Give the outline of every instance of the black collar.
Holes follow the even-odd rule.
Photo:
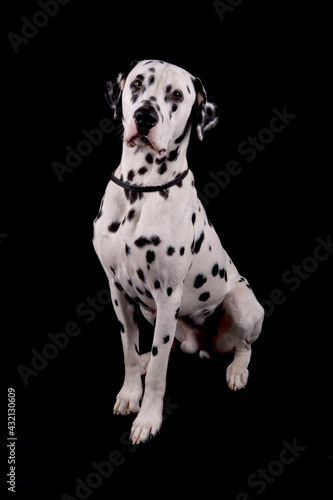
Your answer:
[[[111,175],[111,180],[118,185],[125,189],[130,190],[136,192],[150,192],[163,191],[175,185],[180,183],[188,174],[189,170],[188,169],[173,180],[163,185],[157,186],[136,186],[122,181],[113,175],[113,172]]]

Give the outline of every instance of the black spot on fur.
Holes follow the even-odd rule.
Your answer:
[[[143,281],[145,281],[145,279],[143,271],[140,269],[138,269],[137,272],[138,277]]]
[[[140,354],[137,344],[135,344],[135,350],[138,355],[140,355]]]
[[[164,98],[165,102],[168,102],[170,95],[171,89],[172,91],[172,87],[171,85],[167,85],[166,89],[165,90],[165,96]]]
[[[169,196],[169,191],[168,189],[164,189],[166,190],[159,191],[160,196],[161,196],[165,199],[167,199]]]
[[[175,161],[177,158],[179,154],[178,147],[176,149],[170,152],[168,159],[168,161]]]
[[[150,86],[150,85],[154,84],[155,80],[155,77],[152,75],[151,75],[148,81],[148,85]]]
[[[196,215],[194,212],[192,215],[192,223],[194,226],[196,219]]]
[[[194,253],[195,241],[195,240],[194,238],[191,244],[191,252]]]
[[[165,335],[163,338],[163,340],[164,344],[168,343],[170,339],[170,336],[169,335]]]
[[[137,247],[141,248],[149,244],[150,244],[150,240],[144,237],[140,237],[134,242]]]
[[[139,94],[140,93],[136,92],[132,94],[131,101],[133,104],[136,102],[139,96]]]
[[[180,308],[179,307],[176,311],[175,315],[175,319],[178,319],[178,315],[179,315]]]
[[[132,169],[128,172],[127,177],[128,181],[134,180],[133,179],[135,175],[135,173],[133,169]]]
[[[157,158],[155,159],[155,163],[159,165],[166,161],[166,156],[161,157],[163,158]]]
[[[183,247],[181,247],[179,252],[181,256],[183,256],[185,252],[185,248]]]
[[[224,278],[226,282],[228,280],[227,275],[227,273],[225,269],[223,267],[221,270],[220,268],[219,274],[220,278],[224,279],[222,278]]]
[[[144,293],[139,287],[135,287],[135,288],[138,292],[140,295],[144,295]]]
[[[198,274],[195,279],[194,282],[193,286],[196,288],[200,288],[207,280],[207,278],[201,274]]]
[[[127,301],[130,305],[134,305],[135,307],[135,301],[127,294],[125,294],[125,297]]]
[[[148,171],[147,167],[144,166],[142,167],[138,170],[139,175],[143,175]]]
[[[155,246],[159,245],[160,241],[161,243],[161,238],[160,240],[159,236],[153,236],[151,239],[151,243]]]
[[[147,289],[145,289],[146,293],[146,295],[148,298],[153,299],[153,297],[149,290]]]
[[[159,289],[161,285],[160,282],[161,281],[156,280],[154,284],[154,288],[157,289]]]
[[[140,192],[136,192],[128,189],[125,189],[124,191],[127,199],[130,203],[131,204],[135,203],[138,199],[142,199],[143,195],[144,194]]]
[[[108,226],[108,230],[111,232],[117,232],[117,230],[118,230],[120,226],[120,222],[117,221],[112,223]]]
[[[218,274],[219,270],[218,264],[215,264],[212,269],[212,275],[215,276]]]
[[[148,154],[145,159],[146,159],[146,160],[148,164],[152,164],[153,162],[153,156],[150,154]]]
[[[120,291],[123,291],[123,288],[120,283],[116,282],[115,283],[116,288]]]
[[[168,256],[172,256],[175,252],[175,248],[171,246],[169,246],[167,250],[167,254]]]
[[[125,245],[125,251],[126,255],[129,255],[131,251],[130,247],[126,244]]]
[[[151,264],[155,259],[155,252],[149,250],[148,252],[147,250],[146,256],[146,260],[148,264]]]
[[[205,236],[203,230],[200,236],[196,241],[194,247],[194,253],[198,253],[199,252],[203,241]]]
[[[133,209],[131,209],[128,214],[127,217],[129,221],[132,220],[135,214],[135,210]]]
[[[150,309],[147,304],[144,303],[139,297],[135,297],[134,299],[136,303],[145,307],[145,308]]]
[[[158,348],[157,346],[153,346],[152,349],[152,355],[155,356],[158,354]]]
[[[165,173],[167,169],[166,163],[162,163],[158,168],[157,170],[160,175],[161,173],[161,175]]]
[[[173,291],[172,287],[169,287],[167,290],[167,295],[170,296],[171,296],[171,295]]]
[[[210,294],[209,292],[206,292],[202,293],[199,297],[199,301],[205,302],[206,301],[210,298]]]

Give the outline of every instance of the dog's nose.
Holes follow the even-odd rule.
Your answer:
[[[135,111],[134,116],[134,120],[135,120],[138,132],[144,135],[148,134],[149,130],[154,126],[155,126],[158,121],[158,116],[156,112],[153,107],[149,106],[142,106]]]

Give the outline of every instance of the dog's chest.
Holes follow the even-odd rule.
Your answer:
[[[109,184],[94,226],[94,243],[95,249],[110,280],[114,280],[117,286],[122,289],[139,304],[152,310],[156,309],[154,297],[156,293],[164,292],[167,296],[181,284],[184,290],[181,311],[185,315],[197,310],[206,310],[219,304],[238,275],[237,271],[224,250],[214,229],[209,222],[194,188],[190,186],[186,197],[183,190],[181,197],[166,204],[158,194],[150,193],[132,203],[124,197],[123,190],[113,184]]]
[[[134,294],[144,295],[150,299],[157,282],[173,287],[189,267],[191,255],[190,250],[194,232],[191,218],[193,211],[191,201],[183,202],[181,196],[178,200],[165,199],[157,193],[145,193],[141,199],[136,199],[134,203],[125,197],[122,189],[110,182],[107,188],[99,212],[94,224],[94,247],[109,278],[115,279],[130,296]],[[179,189],[176,185],[173,189]]]

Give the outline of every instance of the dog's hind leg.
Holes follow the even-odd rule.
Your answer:
[[[244,281],[236,283],[234,287],[225,297],[222,306],[225,311],[225,315],[220,320],[218,326],[218,333],[214,339],[215,346],[215,350],[219,352],[228,352],[234,349],[234,359],[227,369],[226,377],[229,388],[233,390],[237,390],[245,387],[247,383],[249,373],[248,368],[251,356],[251,345],[258,337],[260,333],[264,316],[264,310],[257,300],[253,292]]]

